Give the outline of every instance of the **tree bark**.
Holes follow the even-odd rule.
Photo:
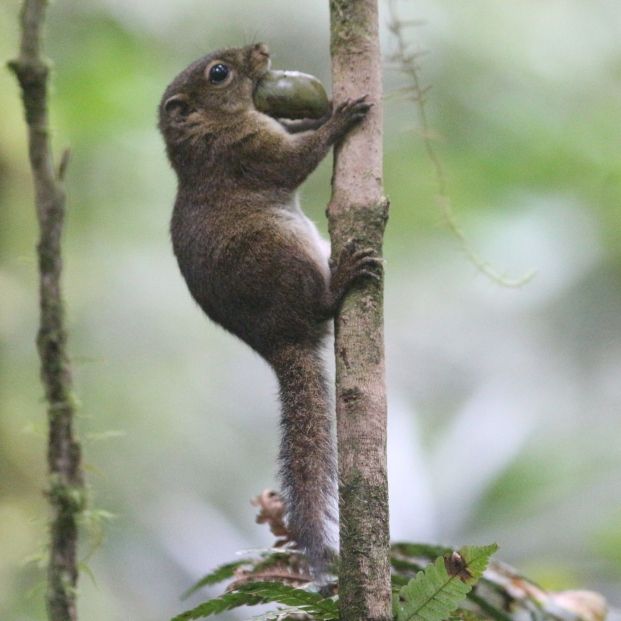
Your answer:
[[[392,618],[389,553],[388,495],[386,465],[386,408],[383,321],[383,280],[367,282],[348,295],[335,322],[336,401],[339,465],[340,556],[339,591],[341,618],[345,621],[376,620],[387,621]],[[373,106],[364,122],[335,149],[332,195],[328,209],[329,225],[334,257],[352,238],[358,248],[373,248],[381,256],[383,235],[388,213],[388,203],[382,189],[382,82],[377,0],[330,0],[333,95],[335,102],[367,95]]]
[[[66,334],[61,286],[61,239],[65,209],[65,195],[62,185],[62,178],[67,160],[66,153],[62,159],[59,171],[55,173],[49,138],[47,100],[48,67],[41,57],[42,30],[47,2],[43,0],[24,0],[21,12],[21,40],[19,57],[9,63],[21,86],[29,139],[29,155],[34,183],[35,199],[40,235],[37,247],[39,276],[40,308],[40,322],[37,343],[41,364],[41,374],[48,410],[48,455],[49,485],[47,493],[52,510],[47,583],[47,608],[49,621],[76,621],[76,608],[78,520],[85,501],[83,478],[80,461],[80,447],[73,434],[74,404],[70,366],[66,351]]]

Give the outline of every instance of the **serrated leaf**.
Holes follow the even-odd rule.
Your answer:
[[[218,567],[203,577],[185,592],[182,594],[181,599],[185,599],[202,587],[219,583],[232,577],[236,569],[244,565],[253,563],[252,559],[242,559],[236,561],[224,564]]]
[[[402,577],[411,576],[419,571],[422,571],[424,563],[416,562],[413,561],[395,557],[391,557],[391,565],[394,570],[396,575]]]
[[[497,550],[497,545],[477,547],[469,546],[463,548],[453,557],[440,556],[431,564],[421,571],[405,586],[401,588],[394,600],[394,610],[398,621],[444,621],[460,604],[482,575],[492,554]]]
[[[404,586],[409,582],[409,579],[405,576],[398,574],[391,574],[391,585],[393,592],[397,592]]]
[[[392,554],[397,554],[408,557],[415,558],[426,558],[433,560],[442,555],[452,552],[452,549],[444,546],[420,543],[398,542],[391,545],[391,550]]]
[[[513,621],[513,617],[498,607],[493,605],[484,598],[478,595],[475,591],[471,591],[468,595],[468,598],[478,606],[484,614],[496,621]]]
[[[459,552],[466,562],[468,569],[477,580],[482,576],[488,564],[490,558],[498,549],[498,544],[491,544],[486,546],[465,546],[461,548]]]
[[[299,611],[295,608],[278,608],[278,609],[267,612],[257,616],[253,616],[249,621],[281,621],[289,618],[293,615],[299,614]]]
[[[294,608],[298,611],[307,613],[320,621],[333,621],[338,619],[338,609],[336,603],[331,599],[325,598],[318,593],[311,592],[296,588],[277,582],[256,582],[243,585],[236,590],[208,601],[175,617],[171,621],[188,621],[202,618],[244,605],[253,605],[271,603],[278,603]]]
[[[272,552],[268,554],[263,554],[261,560],[256,561],[254,568],[254,572],[260,572],[280,564],[288,564],[292,558],[292,554],[288,551],[279,551],[275,552]]]
[[[323,621],[330,621],[338,619],[338,607],[332,599],[324,597],[318,593],[295,588],[279,582],[257,582],[247,584],[240,587],[240,591],[258,596],[262,599],[263,603],[275,602],[298,609],[311,615],[316,619]]]
[[[230,593],[226,593],[219,597],[208,601],[192,609],[174,617],[171,621],[186,621],[203,618],[211,615],[216,614],[238,607],[245,605],[256,605],[264,602],[260,597],[247,593],[236,591]]]

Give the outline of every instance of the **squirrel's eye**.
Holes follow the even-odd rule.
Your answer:
[[[228,77],[229,73],[229,68],[225,64],[219,63],[212,67],[209,71],[209,82],[213,84],[217,84],[221,83]]]

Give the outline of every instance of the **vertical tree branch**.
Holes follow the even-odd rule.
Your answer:
[[[347,297],[335,324],[337,434],[339,457],[339,492],[341,560],[339,580],[341,620],[391,620],[388,506],[386,462],[386,407],[383,326],[383,283],[370,282]],[[382,81],[378,26],[377,0],[330,0],[332,72],[334,98],[337,102],[367,94],[373,106],[365,122],[336,149],[331,200],[328,209],[330,233],[335,256],[352,237],[360,248],[374,248],[380,255],[388,208],[382,185]]]
[[[19,58],[9,63],[21,86],[29,139],[29,155],[34,183],[36,208],[40,232],[39,242],[37,247],[40,282],[40,324],[37,341],[41,364],[41,376],[48,408],[48,451],[49,487],[47,492],[52,509],[48,573],[47,605],[49,621],[76,621],[75,593],[78,576],[76,556],[78,521],[84,502],[83,479],[80,462],[80,447],[73,434],[74,405],[70,367],[66,351],[66,335],[60,278],[62,269],[61,240],[65,207],[65,195],[62,186],[61,172],[55,174],[49,138],[47,104],[47,86],[49,70],[41,55],[42,30],[47,2],[43,0],[24,0],[21,12],[21,40]],[[60,168],[65,169],[66,158]]]

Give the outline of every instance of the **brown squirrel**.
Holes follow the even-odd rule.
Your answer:
[[[370,249],[357,250],[351,242],[334,262],[329,262],[329,244],[321,238],[314,224],[300,211],[296,189],[318,165],[332,145],[363,119],[371,106],[364,97],[334,107],[330,116],[320,120],[277,120],[255,109],[252,92],[271,66],[268,48],[263,43],[245,47],[219,50],[192,63],[168,85],[159,107],[159,127],[165,139],[168,156],[179,180],[171,225],[172,242],[179,266],[194,299],[211,319],[246,342],[273,367],[279,382],[282,408],[280,458],[280,472],[288,513],[288,527],[295,541],[304,549],[317,576],[322,574],[331,555],[325,524],[332,516],[336,468],[328,387],[321,357],[322,342],[329,331],[329,325],[349,287],[361,278],[378,277],[381,262]]]

